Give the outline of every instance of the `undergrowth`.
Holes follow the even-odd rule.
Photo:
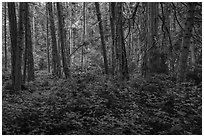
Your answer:
[[[12,134],[18,135],[23,134],[37,135],[46,134],[46,135],[75,134],[79,135],[88,134],[114,135],[118,134],[122,135],[135,134],[149,135],[156,134],[185,134],[189,135],[194,134],[202,134],[202,84],[195,85],[193,82],[177,84],[171,77],[164,75],[156,75],[149,79],[146,79],[139,77],[127,82],[117,80],[108,76],[101,76],[95,73],[89,72],[90,73],[73,74],[72,79],[58,79],[41,71],[35,81],[27,84],[29,90],[25,90],[17,94],[12,94],[5,89],[3,89],[2,114],[3,114],[2,121],[2,133],[11,135]]]

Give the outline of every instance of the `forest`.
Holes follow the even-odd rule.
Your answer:
[[[2,2],[2,135],[9,135],[202,135],[202,2],[196,2]]]

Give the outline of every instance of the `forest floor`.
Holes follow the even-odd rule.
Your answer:
[[[56,135],[64,134],[89,135],[93,134],[110,135],[117,134],[124,135],[133,134],[152,135],[156,134],[171,135],[175,134],[180,135],[202,134],[202,84],[196,85],[192,82],[177,84],[172,78],[165,75],[156,75],[148,79],[140,78],[142,77],[132,78],[129,82],[124,82],[105,76],[100,76],[93,72],[81,73],[75,73],[71,79],[57,79],[44,71],[40,71],[36,76],[36,81],[26,84],[27,89],[17,93],[11,92],[4,86],[6,82],[3,81],[2,104],[2,128],[2,134],[27,134],[51,134],[49,135],[58,134]]]

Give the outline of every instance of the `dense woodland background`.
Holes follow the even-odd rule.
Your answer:
[[[165,3],[147,2],[69,2],[65,3],[59,2],[38,3],[30,2],[3,2],[2,7],[2,66],[3,126],[3,134],[202,134],[202,3],[178,2]]]

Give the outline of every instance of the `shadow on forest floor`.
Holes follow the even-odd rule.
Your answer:
[[[2,118],[3,134],[74,134],[78,135],[85,134],[99,134],[103,135],[110,134],[119,134],[123,135],[132,134],[144,134],[148,135],[155,134],[179,134],[177,135],[186,134],[202,134],[202,84],[196,85],[192,83],[187,83],[177,84],[169,77],[165,75],[156,75],[149,79],[139,78],[135,78],[128,82],[122,82],[115,79],[104,76],[100,76],[92,73],[73,74],[73,78],[69,79],[57,79],[53,77],[45,72],[39,72],[35,81],[27,84],[28,90],[25,90],[18,94],[12,94],[3,88],[2,96],[3,98],[2,104],[3,116]]]

